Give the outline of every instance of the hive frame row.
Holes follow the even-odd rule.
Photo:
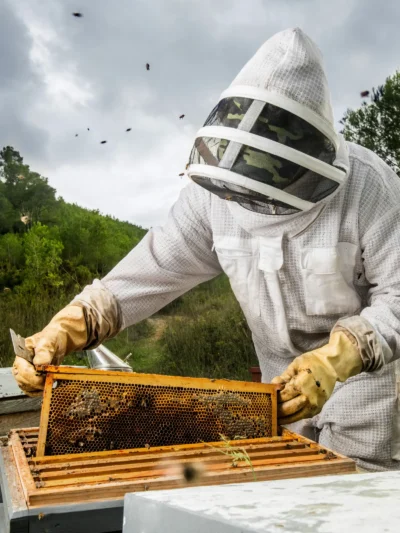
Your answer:
[[[217,485],[266,480],[350,473],[356,473],[356,466],[353,460],[331,451],[308,439],[284,429],[281,436],[245,441],[238,441],[233,444],[245,449],[251,460],[252,468],[244,461],[240,461],[234,466],[230,457],[219,452],[224,443],[183,445],[151,449],[128,450],[59,456],[35,457],[32,451],[37,444],[38,428],[30,428],[22,430],[14,430],[10,433],[8,445],[27,505],[31,510],[46,505],[65,505],[72,503],[107,501],[122,498],[127,492],[181,488],[189,485],[182,475],[182,465],[199,461],[204,467],[203,473],[190,486]]]

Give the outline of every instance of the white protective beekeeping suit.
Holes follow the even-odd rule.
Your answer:
[[[103,287],[113,295],[119,306],[121,328],[145,319],[191,288],[225,271],[250,326],[265,382],[280,374],[295,357],[326,343],[333,328],[338,324],[352,333],[360,345],[365,372],[338,385],[319,415],[296,425],[296,430],[315,429],[321,444],[358,460],[360,465],[373,470],[400,469],[400,457],[395,360],[400,357],[400,180],[381,159],[368,150],[345,141],[334,132],[332,109],[320,53],[312,41],[299,29],[283,31],[265,43],[239,74],[221,98],[236,96],[274,104],[306,119],[331,140],[336,150],[335,169],[331,173],[338,185],[332,194],[319,201],[293,202],[284,190],[275,196],[283,205],[297,207],[291,212],[287,210],[255,212],[235,202],[226,201],[195,183],[186,186],[173,208],[164,228],[153,228],[136,248],[101,281],[97,281],[75,300],[86,301],[97,287]],[[217,168],[219,180],[228,179],[231,165],[225,165],[225,169]],[[244,142],[240,133],[232,133],[231,142]],[[188,171],[193,179],[200,171],[194,164]],[[250,183],[242,180],[235,183],[239,190]],[[212,135],[202,129],[199,137]],[[216,178],[212,170],[208,179]]]

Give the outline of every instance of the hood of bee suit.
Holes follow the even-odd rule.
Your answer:
[[[187,170],[188,176],[194,181],[224,199],[233,201],[248,209],[258,212],[286,214],[308,211],[336,193],[347,177],[349,166],[346,143],[335,131],[329,90],[321,53],[315,43],[298,27],[280,32],[267,40],[242,69],[227,90],[223,92],[217,104],[197,134]]]

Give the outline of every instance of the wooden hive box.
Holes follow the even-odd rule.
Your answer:
[[[213,485],[341,473],[353,473],[356,469],[353,461],[285,429],[280,433],[277,422],[277,386],[259,383],[161,376],[60,367],[44,367],[47,373],[40,428],[11,430],[6,453],[1,454],[10,480],[17,477],[27,508],[39,511],[44,506],[65,506],[69,504],[98,503],[120,500],[129,492],[178,488],[190,485]]]
[[[28,509],[39,509],[44,506],[91,502],[101,502],[122,498],[127,492],[181,488],[187,486],[213,485],[333,474],[354,473],[356,469],[354,461],[331,451],[305,438],[284,429],[281,436],[233,441],[228,447],[225,442],[205,443],[127,450],[118,450],[58,456],[36,456],[38,428],[11,431],[8,446],[12,475],[18,476]],[[188,466],[199,473],[189,481],[184,477]],[[232,448],[242,453],[237,461],[231,452]],[[247,460],[243,459],[243,450],[247,455]]]

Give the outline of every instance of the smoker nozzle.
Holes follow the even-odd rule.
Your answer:
[[[97,348],[90,350],[85,350],[85,353],[88,359],[89,367],[93,369],[100,370],[105,370],[122,371],[131,372],[133,371],[130,365],[121,360],[117,355],[103,345],[99,345]]]

